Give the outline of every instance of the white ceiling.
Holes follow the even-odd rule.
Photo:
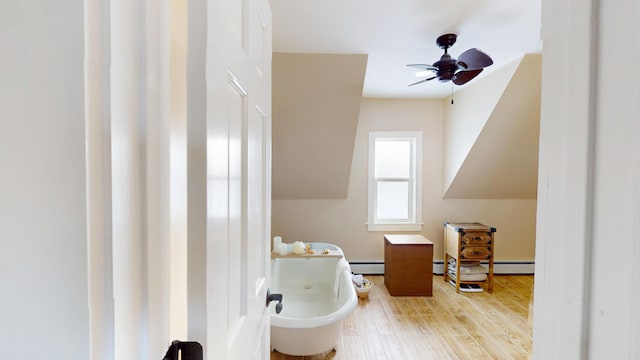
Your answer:
[[[448,52],[455,58],[465,50],[475,47],[491,56],[494,62],[480,77],[527,53],[541,52],[540,29],[541,0],[450,0],[444,1],[424,0],[271,0],[273,19],[273,52],[309,53],[369,54],[363,92],[363,97],[396,98],[441,98],[451,94],[452,86],[450,82],[441,83],[436,80],[410,87],[407,85],[419,80],[406,65],[410,63],[433,63],[439,59],[443,52],[436,44],[436,37],[446,33],[457,33],[458,41]],[[454,85],[456,91],[462,87]]]

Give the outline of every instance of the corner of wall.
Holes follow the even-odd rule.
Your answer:
[[[444,109],[443,160],[443,185],[442,194],[446,194],[468,154],[500,99],[508,84],[518,68],[523,58],[523,56],[477,80],[469,86],[455,93],[455,104],[450,103],[451,97],[445,98],[443,102]]]

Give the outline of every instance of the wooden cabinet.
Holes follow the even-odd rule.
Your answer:
[[[460,292],[460,284],[467,284],[471,283],[480,284],[486,284],[488,292],[493,292],[494,242],[494,234],[497,229],[478,223],[444,223],[444,246],[445,260],[444,281],[455,280],[456,286],[456,292]],[[479,262],[488,262],[488,268],[486,280],[476,281],[461,280],[461,266]],[[452,278],[447,271],[450,259],[456,259],[456,265],[455,278]]]
[[[433,242],[420,235],[400,235],[384,234],[384,280],[385,284],[391,296],[432,296],[433,262]]]

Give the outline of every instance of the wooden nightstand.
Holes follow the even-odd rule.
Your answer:
[[[404,235],[384,234],[385,249],[384,278],[385,285],[392,296],[432,296],[433,262],[433,242],[420,235]]]

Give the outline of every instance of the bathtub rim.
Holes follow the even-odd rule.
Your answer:
[[[342,279],[348,292],[348,297],[345,302],[344,305],[335,311],[325,315],[305,318],[287,317],[272,313],[271,314],[271,326],[274,326],[284,328],[313,328],[328,325],[342,320],[349,316],[356,308],[358,302],[356,290],[351,283],[351,274],[349,270],[345,269],[341,273]],[[286,306],[286,298],[283,302],[284,306]]]
[[[313,254],[294,254],[294,243],[283,243],[286,249],[286,253],[282,255],[275,249],[272,250],[271,257],[272,259],[277,258],[293,258],[320,257],[325,257],[323,250],[327,249],[331,252],[328,257],[345,257],[342,249],[338,246],[334,244],[323,242],[306,242],[305,245],[308,245],[317,253]]]
[[[302,329],[318,327],[329,325],[343,320],[351,314],[356,309],[358,302],[357,293],[352,283],[350,265],[343,256],[337,261],[336,266],[341,267],[340,274],[341,285],[339,286],[340,291],[347,291],[347,297],[342,305],[334,311],[324,315],[302,318],[278,315],[272,311],[270,315],[270,325],[282,328],[295,328]],[[286,306],[286,296],[283,301],[283,305]],[[287,261],[287,259],[278,259],[281,261]]]

